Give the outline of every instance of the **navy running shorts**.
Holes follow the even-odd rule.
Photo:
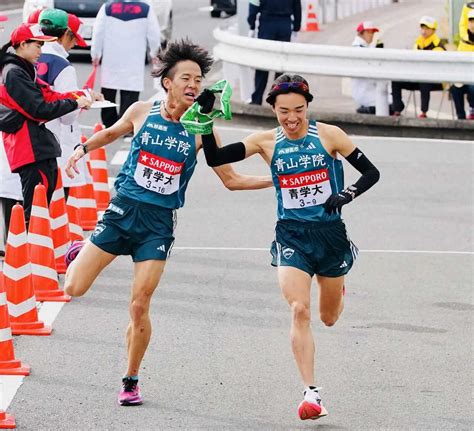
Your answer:
[[[170,253],[174,242],[174,230],[176,222],[176,214],[175,210],[161,207],[156,205],[141,202],[118,194],[111,201],[102,218],[97,224],[96,228],[90,238],[91,242],[104,251],[116,255],[131,255],[134,262],[150,260],[166,260]]]
[[[358,253],[358,248],[349,240],[343,220],[324,222],[302,222],[290,220],[279,220],[275,229],[275,239],[271,246],[272,266],[287,266],[294,267],[306,272],[312,277],[316,274],[327,277],[337,277],[347,274],[353,265]]]

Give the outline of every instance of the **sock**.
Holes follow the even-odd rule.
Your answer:
[[[137,381],[138,381],[138,375],[130,376],[126,375],[122,378],[127,379],[131,379]]]

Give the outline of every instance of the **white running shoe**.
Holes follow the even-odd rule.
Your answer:
[[[298,414],[301,420],[309,420],[307,419],[315,420],[327,415],[328,413],[322,404],[321,398],[319,394],[320,387],[314,387],[310,386],[305,389],[304,393],[304,400],[300,404],[298,408]]]

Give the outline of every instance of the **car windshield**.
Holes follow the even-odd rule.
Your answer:
[[[97,14],[102,4],[106,2],[106,0],[55,0],[55,8],[64,10],[69,13],[72,13],[80,17],[95,17]]]

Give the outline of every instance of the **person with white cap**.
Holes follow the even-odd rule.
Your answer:
[[[90,100],[76,94],[55,92],[43,81],[38,79],[35,65],[39,59],[44,42],[54,42],[56,37],[43,35],[36,25],[21,24],[11,34],[10,41],[0,49],[0,103],[11,110],[11,121],[4,121],[0,123],[7,158],[12,172],[20,174],[26,221],[28,221],[31,212],[34,189],[39,182],[46,186],[48,203],[50,201],[56,185],[58,168],[56,158],[60,156],[61,150],[56,137],[45,127],[44,123],[78,109],[90,107]]]
[[[427,83],[403,82],[393,81],[392,86],[393,108],[395,116],[399,116],[405,107],[402,100],[402,89],[415,90],[419,90],[421,95],[421,112],[418,118],[426,118],[429,109],[430,91],[438,91],[444,89],[441,83]],[[414,50],[445,51],[445,43],[437,36],[436,31],[438,24],[436,19],[430,16],[422,16],[419,21],[420,27],[420,36],[415,40]]]
[[[454,83],[450,89],[455,107],[457,116],[457,118],[462,120],[466,119],[465,102],[464,95],[467,95],[468,104],[469,104],[470,111],[467,117],[470,120],[474,120],[474,85],[470,84]],[[458,51],[463,52],[474,52],[474,1],[465,5],[467,21],[467,26],[464,31],[463,24],[463,13],[459,25],[460,29],[460,39],[458,47]],[[472,4],[472,8],[467,7]]]
[[[67,58],[69,52],[74,46],[87,47],[86,43],[80,34],[80,27],[82,23],[77,16],[67,13],[60,9],[44,9],[37,19],[42,32],[46,35],[58,37],[57,41],[48,44],[43,47],[38,63],[38,76],[52,87],[57,92],[77,92],[81,89],[78,84],[76,71]],[[71,179],[64,173],[67,161],[73,152],[75,147],[81,143],[81,131],[78,119],[80,111],[78,110],[48,122],[46,126],[58,137],[62,152],[58,162],[61,171],[66,197],[70,186],[81,186],[88,183],[88,170],[83,159],[80,168],[82,173]],[[102,95],[91,92],[90,99],[100,99]]]
[[[351,80],[352,92],[352,96],[358,107],[356,110],[357,113],[371,114],[375,114],[376,94],[376,81],[371,79],[359,78],[354,78]],[[352,44],[353,47],[368,48],[373,47],[375,33],[379,32],[379,29],[370,21],[360,22],[356,29],[357,33]]]

